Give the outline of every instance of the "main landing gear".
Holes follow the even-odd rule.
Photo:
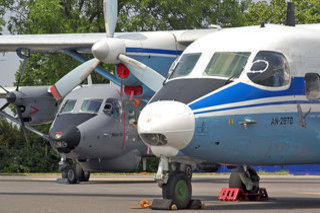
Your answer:
[[[256,172],[252,167],[242,166],[236,168],[232,170],[229,181],[229,188],[222,188],[218,198],[221,201],[250,201],[248,200],[257,201],[265,201],[269,199],[267,192],[265,188],[260,188],[259,185],[260,178]]]
[[[229,187],[232,188],[239,188],[243,190],[244,192],[253,193],[257,193],[259,190],[259,184],[260,178],[257,173],[252,167],[248,166],[243,166],[233,169],[229,179]]]
[[[159,164],[158,171],[155,177],[155,179],[160,187],[162,188],[162,194],[163,198],[171,200],[176,205],[178,209],[184,209],[188,207],[190,203],[192,194],[191,180],[192,174],[192,166],[178,163],[169,163],[169,159],[167,157],[161,156]]]
[[[62,181],[71,184],[75,184],[80,182],[81,181],[85,182],[88,181],[89,181],[90,176],[90,172],[88,171],[84,171],[79,163],[75,163],[77,164],[74,166],[69,165],[66,161],[66,155],[63,154],[61,157],[61,161],[59,163],[59,170],[61,171],[62,175]]]

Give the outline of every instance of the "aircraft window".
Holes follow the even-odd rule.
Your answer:
[[[313,100],[320,99],[320,78],[319,74],[315,73],[307,73],[305,76],[305,81],[306,95],[308,99]]]
[[[95,113],[99,111],[101,105],[103,100],[101,99],[94,99],[90,100],[84,100],[84,101],[81,107],[80,111],[83,112],[90,112]]]
[[[289,68],[288,63],[285,57],[280,53],[268,51],[260,51],[256,56],[253,61],[250,71],[248,71],[247,75],[254,83],[266,86],[274,87],[278,87],[283,86],[289,84],[290,79]]]
[[[119,116],[121,113],[121,104],[118,99],[112,98],[110,98],[106,100],[105,105],[103,111],[105,113],[110,116],[114,117],[115,118],[119,117]]]
[[[216,52],[212,57],[205,71],[204,70],[204,75],[211,76],[232,77],[239,77],[243,69],[246,64],[249,57],[251,53],[249,52]]]
[[[199,59],[201,54],[200,53],[196,53],[194,54],[186,54],[182,55],[180,60],[179,61],[175,66],[175,67],[172,72],[172,73],[169,78],[171,79],[174,78],[188,75],[193,69]]]
[[[60,113],[72,112],[71,111],[73,110],[76,103],[76,100],[66,100],[63,106],[60,111]]]

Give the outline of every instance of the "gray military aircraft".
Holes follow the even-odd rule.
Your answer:
[[[129,33],[114,33],[117,16],[117,1],[104,0],[104,5],[106,24],[106,34],[65,34],[0,36],[0,49],[4,51],[16,51],[24,61],[23,71],[19,79],[17,88],[13,89],[3,88],[2,97],[6,98],[7,102],[0,110],[0,114],[21,125],[25,134],[27,129],[50,141],[51,145],[62,155],[60,165],[63,175],[70,183],[74,183],[78,180],[89,180],[89,171],[126,171],[134,169],[141,158],[151,156],[146,145],[141,142],[135,127],[139,113],[147,101],[161,85],[156,83],[166,75],[171,65],[187,46],[195,40],[217,29]],[[19,87],[20,82],[29,56],[32,51],[39,52],[64,52],[82,63],[81,65],[70,72],[51,87]],[[88,77],[93,70],[110,80],[114,84],[106,85],[95,85],[76,87]],[[148,74],[150,70],[157,70],[157,75],[153,76],[154,80],[143,83],[131,74],[132,70],[141,71],[144,76]],[[31,125],[36,125],[53,122],[48,136],[31,127]],[[100,62],[116,64],[116,75],[113,75],[99,66]],[[3,111],[10,104],[14,104],[19,120],[14,118]],[[66,163],[66,157],[75,159],[79,162],[74,169]],[[79,53],[92,53],[96,58],[88,61]],[[186,166],[186,170],[191,175],[191,168]],[[208,169],[208,163],[203,165]],[[212,167],[216,169],[216,163]],[[64,101],[59,105],[64,97]]]

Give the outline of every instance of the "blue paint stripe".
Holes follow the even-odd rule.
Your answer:
[[[205,97],[190,105],[190,108],[193,110],[215,106],[219,105],[228,104],[246,101],[264,98],[279,97],[286,96],[301,95],[305,95],[304,81],[304,77],[296,77],[292,79],[290,87],[288,89],[279,91],[271,91],[260,89],[250,85],[241,82],[232,86],[222,90],[207,97]]]
[[[279,105],[297,104],[320,104],[320,101],[316,100],[308,101],[286,101],[276,102],[266,103],[256,104],[240,106],[231,107],[218,109],[202,111],[200,112],[196,112],[193,114],[201,114],[213,112],[225,111],[230,110],[246,108],[257,107],[262,106]]]
[[[183,51],[173,50],[158,49],[142,48],[126,48],[126,52],[135,53],[145,53],[158,54],[175,55],[181,55]]]

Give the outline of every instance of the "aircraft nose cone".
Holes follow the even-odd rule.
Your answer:
[[[147,145],[151,146],[152,151],[157,155],[161,155],[174,156],[177,152],[185,147],[189,144],[193,137],[195,129],[195,118],[193,113],[191,109],[185,104],[180,102],[172,101],[157,101],[159,102],[154,102],[146,106],[142,111],[139,117],[138,124],[138,132],[142,139]]]
[[[92,53],[94,56],[96,58],[101,61],[104,61],[107,57],[110,50],[110,48],[106,39],[102,39],[102,40],[96,42],[92,47]]]
[[[68,153],[76,147],[77,147],[80,142],[81,136],[79,129],[75,127],[73,127],[65,130],[59,131],[56,129],[51,129],[49,133],[49,136],[52,142],[52,145],[61,153]]]

